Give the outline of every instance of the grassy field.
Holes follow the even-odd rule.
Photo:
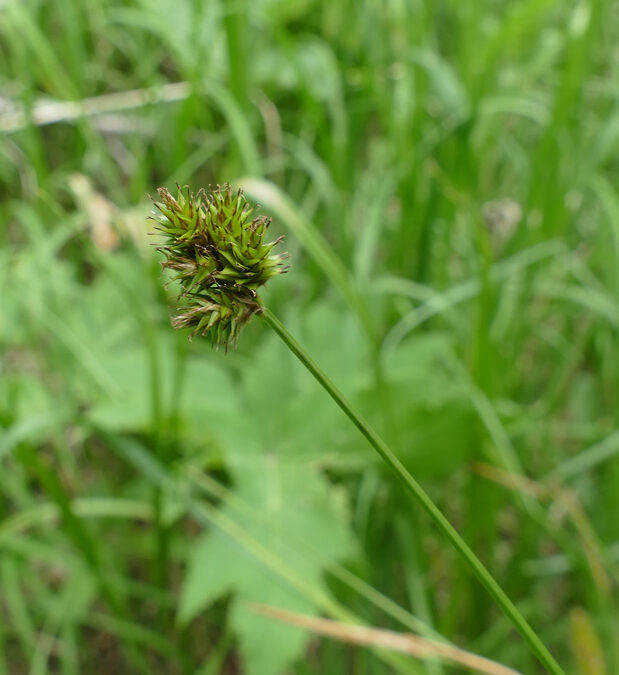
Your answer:
[[[269,615],[259,605],[430,638],[531,674],[544,672],[521,639],[428,519],[408,498],[363,439],[265,324],[257,319],[244,331],[238,350],[226,354],[169,327],[173,289],[165,286],[147,219],[157,186],[240,184],[273,220],[272,235],[284,234],[292,270],[269,284],[263,298],[377,429],[461,533],[570,675],[610,675],[619,672],[619,49],[619,4],[611,0],[479,2],[404,0],[183,0],[0,0],[0,675],[145,673],[213,675],[465,673],[464,666],[385,650],[385,633],[371,633],[366,647],[325,637]]]

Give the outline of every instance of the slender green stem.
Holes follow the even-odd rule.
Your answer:
[[[520,633],[540,662],[552,675],[566,675],[529,624],[490,573],[443,514],[383,440],[355,410],[338,389],[292,336],[272,312],[265,308],[261,316],[323,387],[388,465],[407,489],[421,505],[436,525],[448,539],[480,582]]]

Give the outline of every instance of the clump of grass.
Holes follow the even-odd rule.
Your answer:
[[[181,284],[179,312],[171,321],[176,328],[191,327],[195,333],[210,337],[213,345],[236,346],[241,329],[256,315],[260,315],[333,399],[395,474],[409,494],[416,499],[520,633],[540,662],[553,674],[562,675],[563,671],[536,633],[484,565],[386,443],[355,409],[274,314],[260,300],[257,289],[282,271],[283,255],[270,255],[278,240],[264,244],[263,239],[269,220],[264,218],[249,219],[253,210],[240,189],[235,195],[227,184],[208,193],[202,189],[196,195],[180,189],[177,200],[164,187],[158,190],[164,203],[155,203],[160,212],[157,229],[165,235],[167,243],[159,248],[167,257],[162,267],[178,272],[175,277]]]

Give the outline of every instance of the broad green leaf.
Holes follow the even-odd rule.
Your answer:
[[[259,457],[248,457],[246,463],[236,471],[237,486],[236,495],[253,508],[256,516],[241,523],[247,535],[258,541],[306,583],[323,587],[322,573],[331,562],[351,554],[354,550],[350,534],[346,526],[346,510],[316,471],[298,462],[282,460],[273,454],[267,453]],[[179,606],[179,619],[187,623],[218,598],[232,592],[231,625],[237,634],[244,663],[244,671],[250,675],[278,675],[300,653],[307,641],[307,636],[296,629],[265,620],[248,609],[247,603],[264,603],[296,611],[311,612],[316,608],[288,582],[250,553],[241,540],[234,540],[219,531],[212,531],[202,535],[193,548]],[[223,514],[234,519],[234,510],[224,504]]]
[[[449,474],[467,460],[473,447],[473,410],[467,399],[465,388],[448,367],[451,350],[450,341],[444,334],[430,333],[405,341],[387,359],[385,366],[388,382],[383,393],[384,417],[389,426],[388,435],[400,457],[413,474],[440,475]],[[365,397],[371,400],[372,396],[369,392]]]
[[[350,460],[352,448],[359,449],[362,460],[367,459],[363,440],[336,404],[274,334],[267,337],[245,369],[242,388],[243,412],[251,421],[254,435],[280,455],[313,461]],[[307,311],[286,318],[292,331],[311,354],[315,354],[320,366],[329,373],[340,388],[351,398],[368,385],[368,361],[364,346],[364,337],[354,317],[341,302],[323,301]]]

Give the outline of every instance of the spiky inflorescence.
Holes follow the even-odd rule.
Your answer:
[[[162,267],[176,271],[175,279],[181,283],[178,312],[171,322],[176,328],[189,327],[193,329],[189,337],[197,333],[210,336],[213,345],[235,346],[242,329],[262,306],[256,290],[271,278],[287,270],[282,264],[287,254],[271,255],[273,248],[283,237],[265,244],[264,237],[271,218],[253,216],[256,208],[247,201],[241,189],[234,193],[228,183],[209,192],[201,189],[196,195],[178,185],[178,195],[175,199],[165,187],[157,189],[162,202],[153,200],[158,211],[155,228],[165,236],[166,242],[158,247],[167,257]]]

